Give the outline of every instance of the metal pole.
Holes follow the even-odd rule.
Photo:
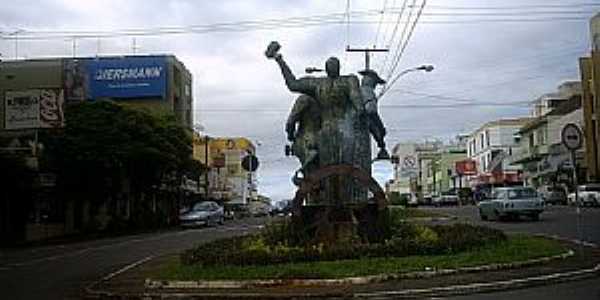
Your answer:
[[[580,255],[582,260],[584,259],[583,238],[582,218],[581,211],[580,202],[578,196],[578,182],[577,169],[576,154],[576,150],[571,150],[571,156],[573,168],[573,183],[575,191],[574,191],[576,207],[577,221],[577,230],[578,234]]]
[[[206,168],[205,173],[205,201],[208,200],[209,196],[209,186],[208,173],[209,169],[208,158],[208,152],[209,148],[208,145],[209,141],[209,137],[207,134],[205,137],[205,164]]]

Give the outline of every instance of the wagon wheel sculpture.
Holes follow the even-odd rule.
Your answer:
[[[310,235],[315,235],[315,231],[329,223],[344,222],[354,223],[358,225],[358,234],[364,240],[371,240],[375,239],[382,234],[381,217],[386,214],[382,213],[387,209],[387,200],[384,191],[374,179],[365,171],[351,165],[342,164],[323,167],[312,172],[302,180],[293,200],[293,222]],[[321,184],[325,179],[335,182],[336,178],[352,179],[355,184],[366,189],[373,196],[357,204],[346,204],[338,199],[333,199],[324,205],[308,206],[303,206],[304,202],[312,196],[318,195]],[[339,197],[343,197],[343,187],[337,186]]]

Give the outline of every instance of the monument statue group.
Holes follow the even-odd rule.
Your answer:
[[[338,239],[344,236],[350,236],[360,229],[358,218],[372,202],[373,194],[382,195],[381,189],[371,177],[371,165],[373,161],[371,150],[371,135],[376,142],[379,149],[375,159],[389,159],[384,139],[386,132],[384,125],[378,113],[375,89],[377,85],[386,83],[374,70],[366,69],[359,72],[362,77],[360,84],[357,75],[340,75],[340,61],[335,57],[330,57],[325,63],[326,76],[319,77],[311,76],[296,78],[279,51],[281,47],[278,42],[271,42],[265,53],[266,57],[273,60],[278,64],[288,89],[300,94],[295,100],[285,126],[287,138],[292,144],[285,150],[299,159],[301,165],[291,180],[300,188],[295,201],[298,208],[303,210],[305,224],[316,224],[316,236],[322,239]],[[375,218],[371,217],[366,222],[371,224]],[[303,196],[298,196],[301,191]]]

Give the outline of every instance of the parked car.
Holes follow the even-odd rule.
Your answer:
[[[418,198],[416,194],[414,193],[409,193],[408,195],[407,206],[413,207],[417,207],[419,204]]]
[[[274,202],[273,208],[270,212],[272,216],[287,216],[291,215],[292,207],[292,200],[282,200],[275,203]]]
[[[213,226],[217,224],[223,224],[225,216],[224,215],[224,209],[216,203],[211,201],[206,201],[197,203],[188,211],[184,213],[179,215],[180,226],[185,227]]]
[[[577,199],[575,199],[575,192],[568,194],[568,201],[569,205],[574,205],[578,204],[582,206],[600,206],[600,183],[595,183],[591,184],[582,185],[578,186],[578,192]]]
[[[565,191],[562,187],[558,186],[544,186],[540,188],[540,194],[542,198],[545,202],[547,204],[551,204],[555,205],[559,204],[562,205],[566,205],[567,203],[567,196]]]
[[[543,200],[536,191],[535,189],[528,187],[504,187],[494,189],[491,197],[478,203],[479,213],[482,220],[494,219],[495,220],[501,220],[512,217],[517,218],[521,216],[527,216],[534,220],[539,220],[540,215],[544,210],[545,204]]]
[[[424,194],[422,197],[422,201],[418,204],[427,205],[431,205],[433,204],[433,200],[434,196],[431,194]]]
[[[455,193],[449,192],[447,193],[443,193],[433,199],[433,205],[436,206],[458,205],[459,203],[459,198]]]

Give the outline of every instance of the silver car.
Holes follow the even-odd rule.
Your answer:
[[[179,216],[180,225],[184,227],[213,226],[217,224],[223,224],[225,216],[224,215],[224,209],[216,203],[211,201],[207,201],[201,202],[195,204],[190,210],[183,213]]]
[[[545,203],[534,189],[529,187],[505,187],[494,189],[491,199],[484,200],[478,203],[479,213],[482,220],[486,220],[490,219],[497,220],[501,220],[513,217],[526,216],[534,220],[539,220],[540,214],[544,211]]]

